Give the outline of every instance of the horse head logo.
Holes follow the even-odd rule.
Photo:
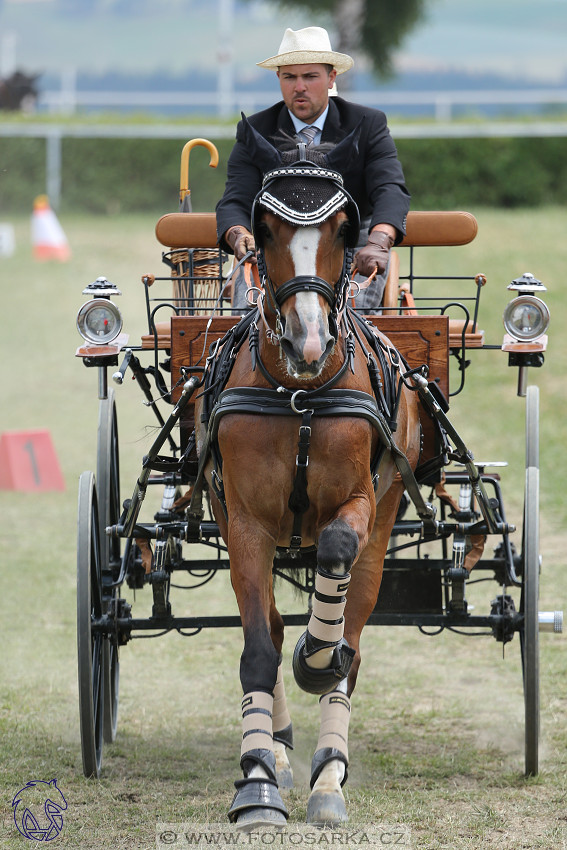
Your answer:
[[[61,833],[63,826],[63,818],[61,812],[67,809],[67,803],[57,784],[57,779],[47,782],[36,780],[27,783],[13,798],[12,805],[15,823],[20,833],[26,838],[37,841],[49,841],[55,838]]]

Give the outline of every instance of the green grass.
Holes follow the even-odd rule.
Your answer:
[[[28,846],[13,825],[10,808],[13,795],[30,779],[57,780],[69,803],[59,847],[141,850],[155,846],[155,821],[224,822],[238,768],[240,739],[238,661],[242,641],[238,630],[209,631],[185,641],[173,636],[131,643],[122,651],[119,732],[116,744],[105,749],[103,778],[96,783],[82,778],[78,722],[75,634],[75,539],[77,482],[81,470],[95,467],[97,377],[73,356],[80,341],[73,324],[84,286],[103,273],[121,288],[125,328],[135,342],[144,328],[141,274],[161,273],[160,251],[148,218],[70,218],[62,221],[74,252],[69,264],[37,264],[31,258],[27,219],[16,219],[17,254],[1,260],[3,332],[0,431],[46,427],[51,432],[67,485],[66,492],[37,494],[0,492],[0,614],[4,641],[0,664],[0,715],[3,848]],[[503,650],[491,639],[470,639],[452,634],[426,638],[412,629],[368,629],[363,636],[363,666],[353,701],[350,778],[345,790],[352,821],[406,824],[417,848],[564,848],[567,835],[567,661],[564,638],[544,635],[541,641],[542,736],[540,777],[529,781],[523,778],[523,703],[518,638]],[[552,320],[546,364],[531,377],[541,388],[542,609],[564,608],[567,591],[563,568],[565,547],[565,410],[563,329],[567,322],[565,210],[503,212],[479,209],[479,237],[470,247],[421,251],[423,273],[488,274],[488,283],[482,297],[481,322],[489,342],[500,344],[507,283],[527,270],[545,281]],[[507,367],[504,353],[472,351],[465,392],[453,400],[451,415],[477,457],[510,461],[502,480],[510,518],[521,524],[523,461],[523,401],[515,396],[516,373]],[[317,700],[299,691],[290,678],[289,655],[300,630],[290,628],[286,643],[288,693],[297,736],[292,762],[299,787],[288,798],[292,822],[304,820],[311,755],[317,738]],[[136,387],[129,380],[117,390],[123,494],[128,496],[151,438],[152,421]],[[176,603],[180,612],[234,613],[234,601],[226,575]],[[482,612],[498,589],[480,584],[473,597]],[[135,611],[142,617],[148,606],[147,591],[138,592]],[[287,592],[282,607],[287,611],[297,604]]]

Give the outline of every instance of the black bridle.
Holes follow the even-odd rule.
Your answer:
[[[258,271],[271,307],[276,316],[278,336],[284,333],[285,327],[285,320],[281,312],[282,305],[291,297],[301,292],[315,292],[323,297],[330,306],[329,320],[329,331],[336,344],[339,333],[339,317],[343,310],[347,300],[347,295],[350,284],[348,272],[352,262],[352,250],[345,248],[342,270],[336,282],[332,285],[319,276],[297,276],[288,280],[276,288],[268,274],[262,250],[258,249]]]
[[[285,322],[281,313],[282,306],[289,298],[301,292],[315,292],[323,297],[330,307],[329,330],[336,344],[339,332],[339,317],[346,304],[349,285],[349,272],[352,261],[352,254],[357,241],[360,225],[360,219],[357,205],[344,187],[342,176],[338,172],[301,160],[288,166],[275,169],[265,175],[261,189],[254,201],[252,211],[252,228],[258,250],[258,271],[278,324],[278,333],[283,331]],[[336,281],[332,284],[317,275],[301,275],[290,279],[276,288],[268,274],[263,251],[263,236],[259,227],[262,209],[267,209],[283,220],[297,227],[318,226],[341,210],[345,210],[349,224],[345,244],[342,269]],[[282,178],[290,178],[296,180],[316,178],[325,181],[334,194],[317,208],[306,212],[299,203],[292,207],[272,193],[275,181]]]

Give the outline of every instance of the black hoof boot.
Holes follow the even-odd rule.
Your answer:
[[[288,813],[278,790],[277,784],[273,779],[248,777],[234,782],[237,790],[228,813],[229,820],[241,831],[250,831],[262,826],[269,826],[281,830],[287,821]]]
[[[319,646],[314,650],[308,653],[306,647],[307,631],[299,638],[294,652],[292,666],[295,679],[299,687],[306,692],[321,695],[325,694],[334,689],[340,681],[348,675],[355,653],[344,638],[335,646],[331,664],[328,668],[320,669],[310,667],[306,659],[317,651],[324,647]]]

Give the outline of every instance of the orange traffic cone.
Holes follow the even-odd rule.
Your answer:
[[[50,207],[48,197],[40,194],[34,201],[31,230],[34,259],[45,260],[54,259],[67,262],[70,256],[70,248],[64,232],[55,214]]]

